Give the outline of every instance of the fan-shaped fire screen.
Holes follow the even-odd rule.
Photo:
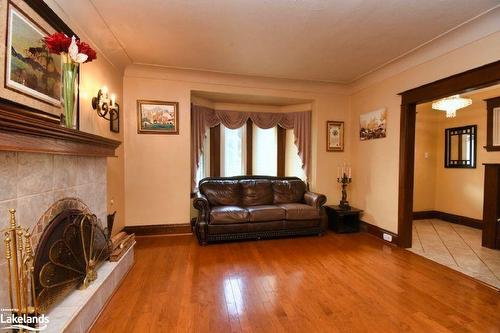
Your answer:
[[[65,297],[68,293],[77,288],[84,289],[97,278],[97,268],[110,256],[110,241],[95,215],[88,214],[76,209],[67,209],[62,212],[45,228],[38,244],[34,262],[35,291],[37,306],[39,313],[44,313],[55,303]]]

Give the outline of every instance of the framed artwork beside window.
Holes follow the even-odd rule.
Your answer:
[[[146,100],[137,100],[137,112],[138,134],[179,134],[179,125],[178,102],[170,102]]]
[[[344,121],[327,121],[327,152],[344,152]]]

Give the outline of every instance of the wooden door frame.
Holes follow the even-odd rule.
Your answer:
[[[402,99],[401,106],[400,135],[399,187],[398,202],[398,246],[407,248],[412,246],[412,230],[414,170],[415,136],[416,114],[416,105],[452,95],[459,94],[500,83],[500,60],[492,63],[470,70],[400,93]]]

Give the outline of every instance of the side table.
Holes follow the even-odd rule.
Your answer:
[[[327,205],[329,206],[324,206],[328,217],[329,228],[338,233],[348,233],[359,232],[360,226],[359,216],[363,211],[359,209],[352,207],[348,209],[342,208],[337,205]]]

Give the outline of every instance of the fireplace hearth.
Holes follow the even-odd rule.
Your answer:
[[[10,307],[17,314],[36,315],[45,313],[54,305],[75,289],[84,289],[97,279],[99,265],[108,259],[111,251],[110,237],[97,218],[82,201],[76,198],[64,198],[54,203],[42,216],[31,232],[17,224],[14,209],[10,209],[10,226],[5,232],[6,257],[8,268],[9,293]]]

